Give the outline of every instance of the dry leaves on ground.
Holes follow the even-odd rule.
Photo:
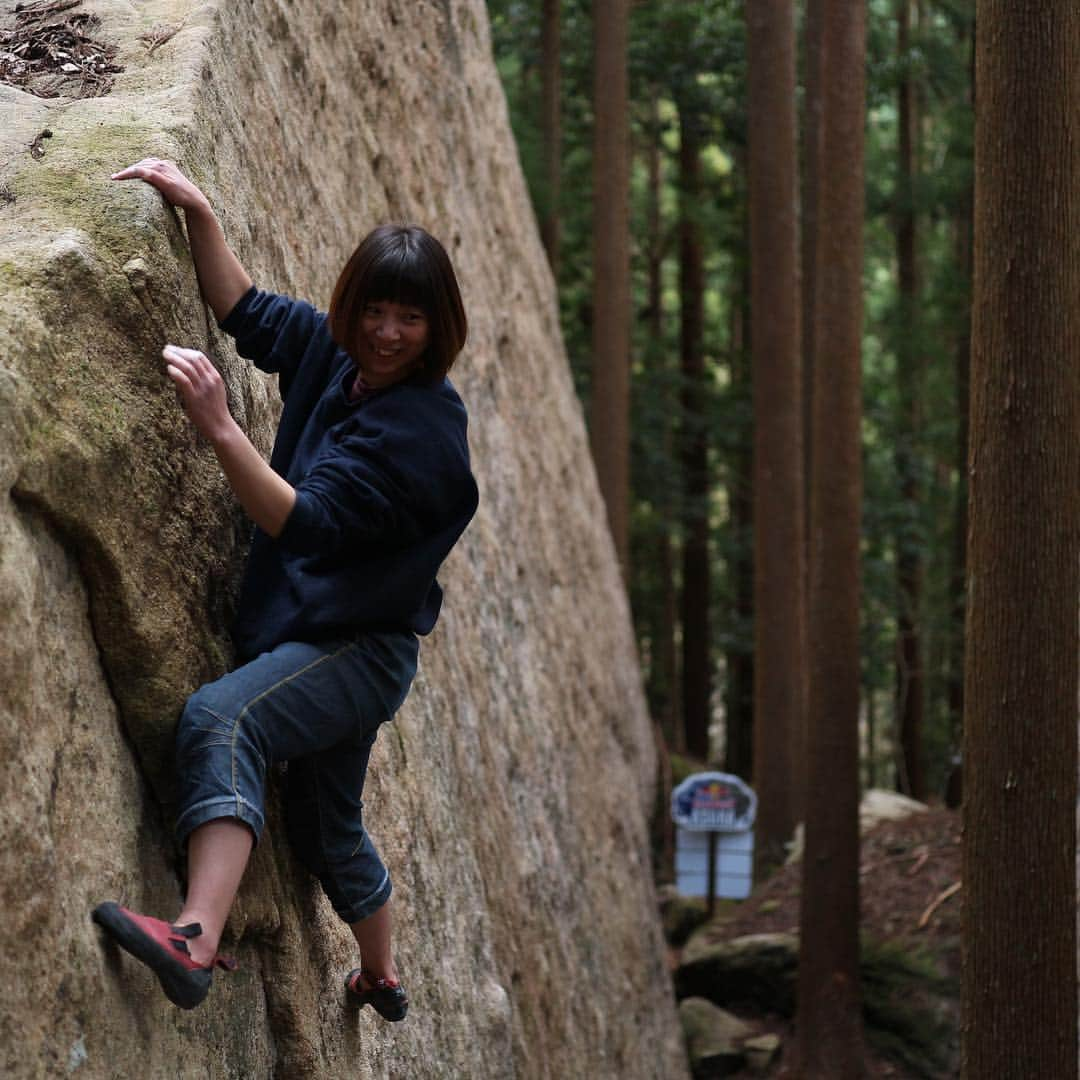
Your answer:
[[[101,21],[91,13],[71,10],[81,5],[81,0],[36,0],[19,4],[14,9],[14,25],[0,28],[0,81],[42,98],[69,97],[76,98],[102,96],[111,89],[114,75],[124,70],[115,63],[116,47],[96,40],[92,35]]]

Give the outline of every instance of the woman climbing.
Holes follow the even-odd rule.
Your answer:
[[[351,926],[362,961],[345,979],[348,996],[390,1020],[404,1019],[408,1003],[391,952],[390,878],[361,822],[361,790],[376,731],[401,706],[417,668],[418,636],[432,630],[443,598],[435,574],[475,512],[478,492],[469,466],[466,408],[445,376],[465,342],[467,323],[454,270],[440,243],[417,226],[381,226],[363,239],[337,280],[327,315],[308,304],[257,290],[229,246],[206,196],[171,162],[148,158],[112,176],[146,181],[183,212],[201,293],[240,354],[279,378],[283,409],[270,464],[264,461],[229,412],[223,380],[203,353],[167,344],[163,351],[167,372],[193,425],[208,439],[240,504],[256,525],[234,625],[237,668],[190,697],[176,733],[176,763],[180,793],[176,836],[187,857],[187,893],[172,923],[103,902],[92,916],[119,945],[154,970],[171,1002],[192,1009],[206,998],[214,966],[230,966],[216,950],[254,843],[263,829],[267,768],[288,761],[284,798],[287,830],[294,852],[319,880],[336,913]]]

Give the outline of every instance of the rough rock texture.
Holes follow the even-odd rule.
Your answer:
[[[768,1033],[745,1040],[742,1048],[747,1060],[747,1064],[753,1074],[766,1075],[779,1054],[781,1043],[780,1037],[772,1033]]]
[[[753,1025],[718,1007],[704,997],[689,997],[680,1002],[678,1012],[685,1036],[694,1080],[705,1080],[732,1075],[746,1063],[742,1045],[756,1033]]]
[[[358,0],[346,5],[87,0],[124,70],[106,97],[42,100],[0,85],[0,480],[7,495],[0,517],[0,936],[0,1075],[15,1077],[683,1077],[685,1066],[657,922],[645,843],[654,759],[626,606],[559,337],[553,293],[517,165],[480,0]],[[87,914],[104,897],[172,915],[180,887],[169,843],[171,730],[186,695],[229,663],[225,630],[245,532],[212,456],[183,419],[158,361],[165,340],[205,348],[224,369],[235,412],[265,449],[273,428],[275,387],[238,360],[200,302],[179,218],[146,186],[109,183],[110,172],[147,154],[176,158],[211,195],[236,250],[261,285],[326,303],[336,272],[361,234],[382,219],[416,219],[445,239],[459,270],[473,326],[457,382],[469,405],[482,510],[445,570],[446,614],[424,649],[416,691],[376,746],[366,797],[370,827],[395,875],[399,957],[415,1003],[406,1024],[391,1027],[343,1005],[339,978],[354,961],[349,938],[269,824],[228,929],[243,970],[218,979],[208,1005],[190,1014],[171,1008],[139,965],[103,946]],[[152,52],[138,36],[168,23],[181,29]],[[2,0],[0,24],[13,19],[14,0]]]

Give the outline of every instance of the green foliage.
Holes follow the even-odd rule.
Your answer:
[[[925,5],[923,26],[914,28],[908,55],[898,57],[894,3],[871,3],[868,39],[867,213],[865,255],[863,685],[889,699],[895,682],[895,646],[897,609],[896,558],[906,547],[920,554],[926,572],[921,608],[916,614],[923,641],[923,664],[926,675],[926,753],[931,791],[942,791],[959,719],[948,715],[949,640],[957,632],[951,599],[956,501],[961,497],[965,464],[957,460],[958,422],[961,405],[956,390],[956,353],[965,338],[970,292],[967,270],[958,263],[959,223],[972,186],[973,117],[968,97],[972,4],[958,1]],[[904,72],[916,81],[920,113],[918,171],[906,204],[898,173],[898,86]],[[897,291],[895,229],[897,211],[910,204],[917,214],[920,294],[914,311],[904,311]],[[923,368],[922,425],[914,445],[902,437],[897,364],[900,356],[914,357]],[[902,449],[921,493],[916,513],[902,495],[897,450]]]
[[[950,591],[956,503],[963,494],[964,463],[957,460],[958,418],[955,359],[966,332],[970,284],[958,256],[958,233],[972,185],[972,112],[969,98],[973,0],[925,0],[906,55],[898,55],[894,0],[870,0],[868,27],[868,114],[866,162],[864,401],[863,682],[880,715],[875,781],[891,781],[898,551],[919,552],[926,575],[918,621],[924,637],[928,773],[933,790],[941,786],[959,721],[948,712],[947,689],[956,623]],[[739,0],[662,0],[632,6],[628,57],[631,95],[632,389],[632,520],[630,593],[652,707],[663,716],[677,694],[658,661],[665,624],[666,575],[657,553],[666,537],[678,562],[686,504],[678,446],[690,423],[683,413],[679,352],[678,216],[689,211],[706,249],[706,413],[713,492],[709,506],[713,551],[712,640],[721,692],[726,660],[752,652],[752,623],[738,607],[739,572],[753,550],[749,529],[735,525],[732,508],[748,487],[752,416],[746,348],[732,339],[736,317],[746,302],[747,239],[744,161],[747,129],[744,4]],[[591,6],[581,0],[566,0],[561,4],[562,198],[563,245],[557,282],[562,323],[576,388],[588,408],[591,352],[592,50]],[[494,44],[523,166],[538,214],[547,210],[540,140],[540,5],[519,0],[489,0]],[[895,215],[904,204],[915,208],[919,224],[920,294],[914,311],[901,311],[897,285]],[[898,168],[897,88],[906,73],[918,86],[920,161],[910,192],[901,190]],[[916,356],[924,373],[921,428],[903,447],[897,357]],[[703,141],[701,197],[690,207],[678,184],[679,120],[695,123]],[[651,333],[648,286],[650,255],[661,260],[660,336]],[[921,494],[916,507],[901,497],[901,468],[913,470]],[[660,192],[649,190],[649,148],[660,148]],[[659,233],[650,234],[651,199],[659,203]]]
[[[931,954],[914,950],[900,943],[874,941],[864,937],[861,944],[860,973],[867,1038],[876,1049],[905,1068],[908,1075],[929,1080],[955,1075],[959,1052],[957,1019],[959,988],[955,979],[941,973],[938,963]]]

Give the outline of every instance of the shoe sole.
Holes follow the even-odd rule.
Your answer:
[[[208,993],[212,977],[211,970],[188,970],[179,965],[166,950],[129,920],[117,903],[105,902],[92,911],[92,919],[123,949],[150,968],[158,978],[164,992],[171,1002],[183,1009],[193,1009],[202,1003]]]

